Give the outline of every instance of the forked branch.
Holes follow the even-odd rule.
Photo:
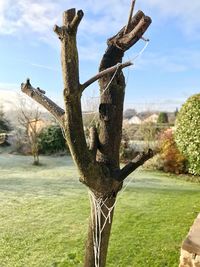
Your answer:
[[[154,156],[154,154],[152,150],[150,148],[147,153],[144,153],[144,152],[135,157],[131,162],[126,165],[121,169],[117,178],[115,179],[118,181],[122,181],[130,174],[136,169],[142,165],[148,160]]]
[[[61,41],[62,41],[67,34],[73,34],[77,32],[77,29],[84,15],[83,11],[82,10],[78,10],[76,14],[76,10],[72,8],[73,9],[70,9],[65,12],[64,11],[63,20],[63,24],[65,24],[61,27],[55,25],[53,29],[54,31],[58,36]]]
[[[74,17],[71,23],[70,24],[70,28],[76,31],[78,27],[78,26],[80,23],[84,15],[83,11],[82,10],[78,10],[76,15]]]
[[[128,23],[127,26],[123,27],[116,35],[109,39],[108,38],[107,44],[111,46],[112,45],[117,47],[123,51],[125,52],[127,50],[135,44],[143,35],[151,23],[151,18],[145,15],[142,11],[138,11],[131,19]]]
[[[63,124],[63,117],[65,113],[64,110],[55,103],[50,99],[44,95],[45,92],[39,88],[35,88],[30,84],[30,80],[28,78],[26,82],[27,83],[22,83],[21,86],[21,90],[30,97],[45,108],[46,109],[58,120],[61,125]]]

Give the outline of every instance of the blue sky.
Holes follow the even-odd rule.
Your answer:
[[[29,76],[34,87],[38,86],[46,90],[47,95],[62,105],[62,80],[60,62],[60,44],[52,29],[55,23],[61,25],[62,11],[72,7],[83,10],[85,14],[78,31],[78,42],[80,65],[80,77],[82,82],[97,73],[99,61],[106,47],[106,40],[118,31],[127,21],[131,0],[87,0],[83,1],[75,0],[0,0],[0,90],[0,102],[15,101],[15,92],[19,92],[21,83]],[[200,1],[176,0],[163,1],[159,0],[137,0],[135,10],[141,9],[154,20],[144,36],[150,39],[150,43],[141,57],[134,62],[134,66],[125,71],[127,83],[125,103],[126,108],[132,107],[137,109],[148,108],[173,109],[185,100],[191,95],[200,91]],[[84,109],[90,101],[90,97],[98,97],[98,86],[96,82],[86,92],[83,99]],[[138,44],[129,50],[126,54],[124,61],[131,59],[144,47],[145,43],[141,40]]]

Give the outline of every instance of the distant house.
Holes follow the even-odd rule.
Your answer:
[[[141,124],[142,123],[141,119],[137,116],[134,116],[128,120],[128,124]]]
[[[123,125],[128,125],[129,124],[129,120],[127,119],[123,119]]]
[[[143,123],[157,123],[158,118],[158,114],[153,114],[151,115],[145,119],[144,118]]]

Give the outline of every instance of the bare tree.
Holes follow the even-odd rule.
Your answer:
[[[120,170],[119,156],[119,152],[122,130],[123,107],[125,88],[125,81],[122,69],[132,64],[131,62],[121,63],[125,52],[141,38],[151,23],[150,17],[144,15],[143,11],[138,11],[133,17],[133,8],[135,1],[133,1],[129,17],[128,24],[124,27],[114,36],[107,40],[108,46],[102,58],[99,69],[99,73],[81,85],[79,79],[79,65],[76,38],[78,26],[82,19],[84,14],[82,10],[77,11],[73,8],[68,10],[63,13],[63,27],[55,26],[54,30],[61,42],[61,58],[64,87],[64,96],[65,110],[62,109],[37,89],[32,86],[29,80],[21,86],[22,91],[39,103],[54,115],[63,127],[71,154],[78,168],[80,175],[80,181],[88,187],[91,194],[91,218],[89,223],[89,227],[84,264],[85,267],[104,267],[106,263],[106,258],[109,239],[115,203],[118,192],[121,190],[123,183],[127,176],[140,166],[153,155],[152,151],[145,152],[138,156],[124,167]],[[99,108],[100,125],[98,130],[93,126],[90,132],[90,145],[88,148],[86,141],[83,128],[81,101],[82,92],[90,85],[97,80],[99,80],[101,98]]]
[[[23,127],[25,133],[25,137],[27,141],[27,142],[30,146],[31,150],[31,154],[33,155],[33,164],[35,165],[39,165],[39,135],[41,130],[43,126],[43,123],[41,119],[41,111],[40,111],[38,106],[31,103],[28,103],[26,99],[20,97],[19,102],[19,106],[17,110],[18,121],[21,127]]]

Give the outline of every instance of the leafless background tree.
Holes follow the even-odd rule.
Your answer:
[[[41,111],[38,106],[24,98],[20,97],[19,100],[19,105],[17,108],[17,113],[18,121],[19,125],[23,128],[24,132],[24,140],[22,140],[30,146],[31,153],[33,157],[33,164],[35,165],[39,165],[39,135],[41,130],[43,126],[43,122],[41,118]]]

